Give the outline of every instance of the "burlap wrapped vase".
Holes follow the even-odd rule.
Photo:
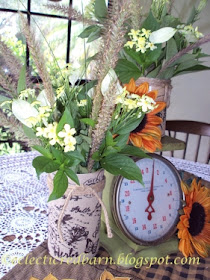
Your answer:
[[[76,185],[73,181],[69,180],[69,186],[64,195],[64,196],[56,200],[48,202],[49,214],[48,241],[48,248],[51,256],[63,262],[71,263],[74,262],[83,262],[84,257],[89,258],[95,256],[98,250],[99,242],[99,237],[101,214],[101,205],[106,212],[106,210],[101,199],[103,190],[105,183],[104,170],[99,170],[99,171],[87,174],[79,174],[78,177],[80,182],[80,186]],[[53,174],[48,174],[48,185],[51,192],[53,187]]]

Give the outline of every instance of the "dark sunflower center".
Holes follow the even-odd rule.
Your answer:
[[[146,113],[144,117],[138,126],[132,131],[131,132],[131,133],[135,133],[139,132],[143,129],[144,129],[147,122],[147,118]]]
[[[192,206],[192,210],[190,215],[189,224],[189,233],[193,236],[195,236],[202,232],[203,228],[204,228],[205,220],[205,211],[203,207],[200,203],[195,202]]]

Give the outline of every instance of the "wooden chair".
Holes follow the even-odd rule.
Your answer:
[[[182,133],[182,139],[186,144],[182,157],[184,159],[186,159],[186,156],[188,149],[193,147],[191,146],[197,146],[195,147],[194,148],[194,160],[195,162],[199,161],[198,159],[201,148],[205,148],[205,153],[206,159],[203,163],[209,163],[210,157],[209,153],[210,149],[210,139],[209,141],[210,133],[210,124],[199,122],[194,121],[176,120],[166,121],[166,136],[168,131],[168,136],[179,139],[181,138],[176,136],[179,134],[180,136]],[[189,144],[189,140],[191,136],[192,135],[197,135],[197,137],[196,141],[193,141],[193,145]],[[171,151],[171,152],[170,156],[174,157],[174,151]],[[185,134],[185,138],[183,140],[183,134]],[[204,143],[206,144],[201,144]]]

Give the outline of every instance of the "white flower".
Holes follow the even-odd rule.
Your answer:
[[[81,102],[77,102],[78,107],[82,107],[87,105],[87,100],[85,99],[81,100],[79,101]]]
[[[12,111],[16,118],[25,125],[29,127],[33,127],[32,126],[31,124],[28,124],[26,120],[30,118],[31,117],[35,117],[35,119],[38,115],[38,112],[31,104],[26,101],[22,100],[14,100],[12,103]]]
[[[37,137],[42,136],[46,138],[47,138],[47,134],[45,128],[46,127],[37,127],[36,129],[37,133],[36,131],[36,136],[39,136]]]
[[[38,94],[37,100],[40,101],[40,105],[43,106],[50,106],[50,102],[48,101],[47,96],[45,90],[42,90],[39,95]]]
[[[174,28],[168,27],[164,27],[160,29],[151,33],[151,35],[149,37],[150,42],[156,44],[163,43],[167,41],[171,38],[173,37],[177,30]]]
[[[57,122],[53,122],[53,124],[50,123],[50,125],[49,123],[45,129],[45,132],[48,138],[53,139],[57,137],[56,131],[58,123],[57,125]]]
[[[142,32],[141,36],[146,36],[144,37],[149,38],[150,34],[151,34],[151,30],[147,30],[144,28],[142,28],[141,32]]]
[[[19,95],[20,100],[21,99],[28,98],[30,96],[34,97],[35,95],[35,89],[33,89],[27,88],[29,89],[22,90]]]
[[[65,124],[64,127],[64,129],[58,133],[58,135],[60,138],[64,138],[64,143],[66,144],[70,142],[74,143],[74,140],[76,145],[76,141],[74,137],[73,136],[76,132],[75,128],[71,128],[69,124]]]
[[[156,105],[155,101],[151,98],[145,95],[143,95],[139,101],[137,103],[139,107],[142,107],[142,111],[145,113],[150,111],[154,109],[155,105],[154,107],[155,103]]]
[[[127,41],[125,45],[123,46],[131,48],[132,49],[135,44],[135,42],[133,41]]]
[[[158,47],[153,44],[155,43],[147,42],[146,44],[146,48],[150,48],[151,51],[157,48]]]
[[[26,122],[28,127],[32,127],[37,125],[36,124],[40,121],[35,117],[30,117],[25,120]]]
[[[74,144],[74,142],[69,142],[65,145],[64,150],[64,152],[74,151],[75,149],[76,139]]]

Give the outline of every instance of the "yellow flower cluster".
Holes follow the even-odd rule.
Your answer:
[[[48,106],[40,106],[38,109],[38,113],[36,117],[30,117],[26,119],[26,122],[28,126],[33,127],[31,126],[36,126],[37,124],[43,122],[46,126],[48,119],[48,118],[52,112],[52,109]],[[36,101],[32,103],[32,106],[35,105]],[[39,101],[36,102],[40,103]]]
[[[28,88],[26,89],[21,91],[18,97],[23,100],[28,98],[29,97],[35,97],[35,89]]]
[[[156,104],[156,103],[153,98],[149,98],[151,97],[145,95],[141,96],[140,96],[136,94],[131,94],[125,89],[127,88],[123,88],[123,90],[122,94],[118,95],[116,99],[116,104],[122,104],[126,109],[128,111],[136,109],[141,109],[142,112],[147,113],[151,111],[155,108]]]
[[[150,42],[149,37],[151,33],[151,31],[144,28],[140,29],[142,30],[137,30],[131,29],[131,32],[127,34],[130,36],[131,41],[127,41],[127,42],[124,46],[126,47],[133,48],[135,47],[136,52],[138,52],[145,53],[147,49],[153,50],[157,48],[158,47],[153,44],[155,43]]]
[[[59,144],[64,150],[64,152],[74,151],[75,150],[76,140],[73,136],[76,132],[75,128],[71,128],[69,124],[65,124],[63,130],[62,130],[59,132],[58,133],[56,132],[58,124],[57,122],[53,122],[46,125],[46,127],[37,127],[36,130],[36,136],[41,137],[43,137],[50,140],[49,142],[53,147],[56,143]]]
[[[191,25],[178,25],[177,28],[180,33],[183,34],[188,42],[194,42],[201,38],[202,36],[203,38],[203,34],[202,33],[198,31],[198,27],[195,28]]]

